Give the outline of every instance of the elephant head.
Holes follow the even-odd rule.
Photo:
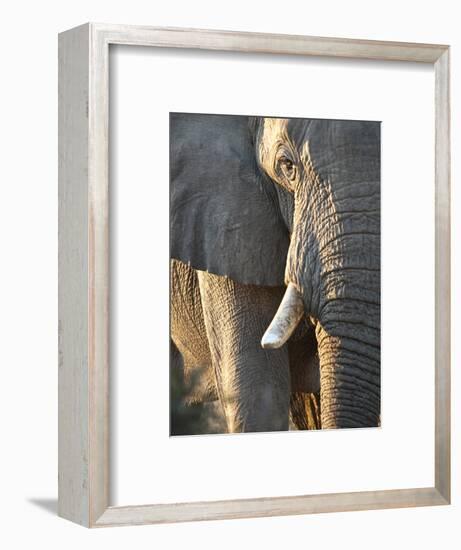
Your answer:
[[[278,348],[285,344],[304,317],[315,327],[320,366],[321,428],[363,427],[379,425],[380,405],[380,124],[376,122],[241,117],[237,116],[172,114],[170,119],[172,164],[171,215],[171,255],[199,270],[226,276],[242,283],[256,285],[286,285],[287,289],[278,311],[261,341],[264,348]]]
[[[378,123],[349,121],[267,119],[257,119],[255,149],[259,167],[275,184],[287,190],[293,197],[293,222],[285,274],[287,290],[276,317],[263,338],[262,346],[276,348],[284,344],[305,314],[315,323],[320,362],[321,384],[322,427],[377,426],[380,412],[380,130]]]

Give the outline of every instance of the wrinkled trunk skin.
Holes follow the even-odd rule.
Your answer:
[[[312,171],[309,187],[305,185],[296,191],[293,231],[287,264],[286,283],[293,282],[302,294],[306,311],[315,325],[320,363],[321,413],[322,428],[378,427],[380,411],[380,232],[379,183],[369,184],[365,178],[335,186],[334,191],[328,181],[323,181]]]
[[[354,339],[329,333],[318,323],[317,330],[321,370],[321,392],[322,428],[340,428],[373,427],[378,426],[380,410],[380,395],[379,384],[380,372],[379,349],[363,341],[358,343],[356,332]]]

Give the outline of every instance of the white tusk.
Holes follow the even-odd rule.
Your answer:
[[[271,323],[261,339],[261,344],[264,349],[276,349],[281,347],[289,338],[297,326],[304,314],[304,307],[301,295],[293,283],[289,283],[279,307]]]

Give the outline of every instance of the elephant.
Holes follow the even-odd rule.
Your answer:
[[[220,401],[229,432],[271,431],[288,430],[290,411],[297,428],[322,429],[375,427],[380,425],[380,122],[364,121],[170,113],[170,243],[171,339],[182,356],[185,376],[200,375],[190,400],[202,402],[212,400]]]

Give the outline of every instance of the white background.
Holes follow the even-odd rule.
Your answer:
[[[434,69],[420,64],[311,60],[203,52],[160,51],[150,48],[116,47],[111,57],[111,136],[113,140],[111,172],[112,276],[111,285],[112,331],[111,370],[113,464],[112,503],[121,505],[290,495],[348,491],[433,486],[433,457],[434,331],[429,312],[434,310],[434,161]],[[351,430],[295,433],[169,438],[168,320],[169,292],[168,230],[169,190],[169,148],[168,131],[169,111],[382,120],[382,370],[383,406],[382,429]],[[397,313],[403,306],[422,322],[404,325]],[[159,85],[159,75],[167,74],[168,83]],[[421,270],[416,278],[414,266]]]
[[[461,204],[456,186],[461,164],[458,157],[461,143],[459,98],[461,94],[460,39],[456,3],[442,0],[436,3],[391,1],[379,3],[354,1],[296,2],[286,0],[282,4],[268,0],[262,3],[235,0],[231,3],[171,1],[164,4],[147,1],[115,2],[97,0],[58,4],[45,0],[41,2],[16,2],[3,7],[1,112],[2,160],[0,215],[3,265],[0,303],[2,314],[2,389],[0,403],[2,425],[1,544],[7,548],[28,547],[69,548],[172,548],[184,546],[191,548],[244,548],[254,544],[270,549],[291,545],[354,548],[458,548],[461,515],[459,465],[460,458],[459,401],[459,349],[455,341],[460,300],[459,289],[454,276],[453,369],[453,503],[450,507],[364,512],[323,515],[87,531],[55,517],[57,449],[57,298],[57,32],[89,20],[122,23],[201,27],[273,32],[443,43],[452,44],[453,192],[453,236],[459,235]],[[460,243],[453,237],[454,269],[459,265]],[[414,321],[401,310],[401,323]]]

